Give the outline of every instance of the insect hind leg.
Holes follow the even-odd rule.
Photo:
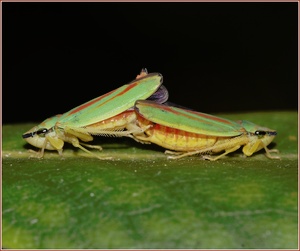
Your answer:
[[[97,150],[102,151],[103,148],[101,146],[97,145],[92,145],[84,143],[80,143],[80,145],[82,145],[86,147],[94,149],[99,149]]]
[[[168,159],[177,159],[182,158],[188,156],[196,155],[198,154],[202,154],[209,151],[207,150],[209,149],[202,149],[200,150],[193,151],[182,153],[178,152],[180,153],[176,156],[168,156]],[[207,155],[202,156],[203,158],[204,159],[212,161],[215,161],[228,154],[235,151],[240,148],[240,145],[238,145],[233,147],[229,149],[228,149],[223,153],[215,157]],[[168,151],[169,154],[172,151]]]
[[[89,154],[101,160],[113,159],[111,158],[113,157],[101,157],[88,150],[81,145],[83,145],[87,147],[95,149],[102,150],[102,147],[101,146],[91,145],[80,143],[82,144],[77,143],[79,144],[73,144],[73,146],[80,148],[80,149]]]
[[[239,149],[240,147],[240,145],[236,145],[238,146],[235,146],[227,150],[223,153],[215,157],[210,156],[206,155],[203,156],[203,160],[204,159],[212,161],[215,161],[226,155]]]
[[[104,160],[111,159],[111,157],[101,157],[96,154],[95,154],[87,149],[85,147],[101,150],[100,151],[102,150],[102,147],[97,145],[92,145],[84,143],[80,143],[78,139],[76,137],[72,137],[71,142],[74,147],[78,147],[79,148],[85,152],[101,160]],[[82,146],[86,146],[84,147]]]
[[[173,154],[171,155],[170,155],[166,158],[171,159],[179,159],[187,156],[191,156],[194,155],[199,154],[199,151],[183,152],[175,152],[167,150],[166,149],[165,154]]]
[[[184,153],[182,152],[174,151],[168,150],[167,150],[163,153],[173,155],[180,155]]]

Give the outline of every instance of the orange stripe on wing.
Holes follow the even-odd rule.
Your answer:
[[[187,110],[183,109],[183,111],[197,115],[207,119],[212,120],[223,123],[227,124],[232,125],[232,122],[228,120],[222,118],[207,114],[203,113],[195,112],[197,111]],[[174,110],[170,107],[164,106],[162,104],[163,109],[171,113],[178,115],[184,116],[188,118],[195,119],[195,117],[188,115],[190,114],[183,113],[179,111]],[[157,106],[157,104],[151,104],[151,106]],[[198,117],[197,120],[202,121],[200,117]],[[208,122],[206,121],[205,121],[206,123]]]
[[[71,112],[69,115],[76,113],[94,104],[100,100],[108,96],[112,93],[116,91],[117,90],[114,90],[110,92],[100,96],[100,97],[94,99],[82,105],[81,105]],[[117,97],[122,96],[122,95],[130,90],[136,86],[141,82],[139,81],[133,83],[128,85],[125,89],[118,94],[112,97],[106,101],[100,104],[99,105],[98,107],[103,105],[109,102]]]
[[[201,113],[193,111],[189,111],[189,112],[197,115],[201,114],[201,116],[208,119],[217,121],[223,123],[228,124],[232,124],[231,122],[225,119],[211,115],[203,113]]]
[[[125,93],[139,84],[139,82],[135,82],[131,84],[126,87],[126,89],[125,89],[117,95],[116,96],[116,97],[119,96],[123,95]]]
[[[134,82],[136,83],[133,83],[129,85],[122,91],[118,94],[109,99],[101,104],[100,104],[96,107],[99,107],[103,105],[108,102],[110,102],[117,97],[122,96],[122,95],[130,90],[139,84],[139,82]]]
[[[92,105],[102,99],[111,94],[113,91],[110,92],[105,94],[100,96],[100,97],[94,99],[82,105],[81,105],[75,109],[70,113],[70,115],[78,112]]]

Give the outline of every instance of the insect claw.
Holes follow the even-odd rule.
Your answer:
[[[276,149],[269,149],[265,146],[264,146],[266,153],[265,151],[265,156],[271,159],[280,159],[278,160],[282,159],[278,156],[273,156],[269,153],[274,153],[272,152],[276,153],[280,152]]]
[[[273,156],[268,152],[266,152],[265,155],[267,157],[270,159],[277,159],[279,160],[282,159],[278,156]]]

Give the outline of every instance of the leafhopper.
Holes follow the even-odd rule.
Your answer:
[[[215,161],[228,154],[237,150],[243,145],[243,152],[246,156],[250,156],[261,149],[265,149],[267,157],[271,159],[279,159],[279,157],[269,154],[278,150],[269,150],[267,147],[272,141],[276,135],[276,131],[256,125],[248,121],[233,121],[223,118],[182,108],[160,104],[145,100],[138,100],[135,104],[135,110],[137,114],[137,122],[143,133],[135,136],[142,142],[151,142],[168,149],[165,153],[170,154],[168,158],[175,159],[198,154],[202,154],[204,159]],[[217,156],[206,155],[213,154],[225,151]]]
[[[39,125],[34,127],[22,135],[29,144],[41,149],[37,153],[37,157],[43,157],[45,149],[50,150],[57,150],[60,156],[62,153],[65,141],[100,159],[103,159],[84,147],[102,150],[101,146],[93,145],[85,143],[94,140],[92,135],[111,136],[115,136],[119,137],[124,136],[132,137],[137,133],[141,133],[141,129],[135,124],[136,116],[133,107],[136,100],[142,99],[148,99],[157,102],[165,102],[168,97],[167,89],[162,84],[162,75],[158,73],[152,73],[148,74],[146,70],[142,70],[135,80],[112,91],[89,101],[63,114],[54,116],[45,120]]]

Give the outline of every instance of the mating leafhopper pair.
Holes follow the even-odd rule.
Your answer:
[[[37,154],[38,157],[43,157],[45,149],[50,150],[57,150],[61,156],[65,141],[100,159],[104,159],[86,148],[93,148],[101,150],[101,146],[92,145],[85,143],[93,140],[93,135],[106,136],[110,135],[119,137],[123,136],[130,137],[141,143],[154,143],[168,149],[169,158],[174,159],[197,154],[205,154],[204,159],[216,160],[229,153],[235,151],[243,145],[243,151],[246,156],[250,156],[264,147],[267,158],[276,159],[280,157],[269,154],[278,150],[270,150],[266,147],[273,141],[277,131],[256,125],[247,121],[233,121],[208,114],[202,113],[168,104],[168,90],[162,85],[163,79],[160,73],[148,73],[144,69],[134,80],[110,92],[85,103],[61,115],[57,115],[47,119],[24,134],[23,138],[30,144],[41,149]],[[206,155],[220,152],[224,152],[218,156]]]

